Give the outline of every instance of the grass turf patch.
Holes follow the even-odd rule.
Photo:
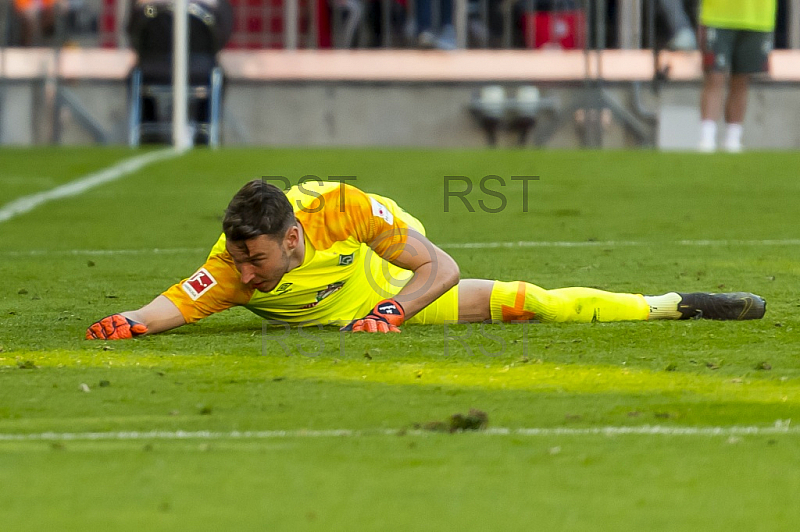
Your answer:
[[[543,529],[785,529],[799,517],[789,497],[799,486],[784,464],[796,462],[797,435],[562,435],[416,434],[407,429],[477,407],[489,415],[489,427],[544,428],[774,426],[798,418],[800,363],[795,355],[800,248],[795,241],[798,154],[701,155],[640,152],[586,152],[243,149],[193,152],[77,196],[48,204],[0,226],[0,434],[78,433],[100,431],[290,431],[286,438],[128,441],[0,441],[0,483],[19,487],[0,503],[0,513],[9,529],[78,528],[90,523],[121,529],[220,528],[236,521],[240,528],[411,529],[516,529],[536,524]],[[237,309],[173,332],[129,342],[85,342],[84,328],[103,315],[140,306],[199,266],[219,233],[222,209],[246,179],[280,175],[292,181],[311,174],[357,176],[356,186],[391,197],[425,223],[430,236],[458,260],[463,276],[528,280],[548,288],[573,285],[632,292],[749,290],[768,300],[766,319],[747,323],[692,322],[405,327],[402,336],[342,336],[335,330],[263,329],[258,318]],[[1,151],[0,198],[10,198],[77,177],[135,151],[76,150]],[[474,187],[463,199],[448,195],[444,175],[469,177]],[[357,437],[302,437],[297,430],[366,430]],[[546,245],[465,248],[446,244],[549,241]],[[493,214],[502,199],[481,190],[480,179],[489,174],[503,178],[485,183],[505,196],[506,208]],[[534,175],[524,207],[519,175]],[[22,191],[19,176],[32,177]]]

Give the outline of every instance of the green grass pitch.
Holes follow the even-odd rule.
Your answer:
[[[0,223],[0,529],[5,530],[705,530],[793,530],[800,521],[800,435],[791,422],[800,419],[799,291],[800,155],[791,152],[706,155],[633,152],[199,149],[71,197],[54,201]],[[304,176],[356,176],[356,186],[391,197],[425,223],[430,237],[459,261],[463,277],[529,280],[544,287],[587,286],[623,292],[752,291],[768,299],[766,318],[750,322],[682,322],[405,327],[402,335],[340,335],[337,331],[264,329],[258,317],[236,309],[169,333],[125,342],[83,341],[84,328],[103,315],[140,306],[199,266],[220,232],[220,215],[233,193],[248,179],[278,175],[294,183]],[[137,153],[121,149],[0,149],[0,207],[110,166]],[[472,408],[489,416],[489,430],[454,434],[414,429]],[[474,183],[466,203],[452,195],[446,210],[445,176],[464,176]],[[511,176],[536,176],[524,198],[522,183]],[[450,180],[451,191],[464,191],[465,181]],[[503,247],[480,245],[495,242],[518,243]]]

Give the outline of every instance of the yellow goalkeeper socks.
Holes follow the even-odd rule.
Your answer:
[[[544,322],[574,322],[648,320],[650,306],[642,295],[634,294],[613,293],[594,289],[577,287],[548,290],[526,282],[505,282],[495,281],[491,296],[491,316],[494,321],[521,321],[536,320]]]

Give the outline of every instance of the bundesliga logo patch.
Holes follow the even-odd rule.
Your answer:
[[[382,204],[370,196],[370,200],[372,208],[372,215],[383,219],[388,225],[393,225],[393,214]]]
[[[182,285],[183,290],[189,295],[192,300],[196,300],[206,292],[216,285],[217,283],[213,276],[204,268],[201,268],[191,277],[185,281]]]
[[[339,255],[338,265],[341,266],[347,266],[352,264],[354,260],[354,253],[352,253],[348,255]]]

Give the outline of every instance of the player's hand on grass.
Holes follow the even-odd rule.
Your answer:
[[[375,332],[386,333],[391,332],[400,333],[398,326],[404,322],[405,314],[401,305],[396,301],[392,299],[387,299],[378,303],[368,315],[363,318],[356,320],[341,328],[342,331],[365,332]]]
[[[86,340],[98,339],[115,340],[124,339],[128,339],[145,334],[149,331],[144,324],[133,321],[120,314],[116,314],[106,317],[96,322],[89,327],[86,332]]]

